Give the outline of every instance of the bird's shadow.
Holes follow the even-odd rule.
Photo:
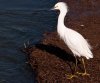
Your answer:
[[[64,50],[56,46],[50,45],[40,44],[36,44],[35,47],[41,50],[45,50],[47,52],[51,54],[53,54],[58,57],[64,60],[65,61],[74,62],[75,64],[75,57],[71,54],[68,53]]]
[[[66,61],[70,68],[72,73],[74,72],[74,71],[71,64],[68,62],[71,62],[75,64],[76,60],[74,56],[73,55],[68,53],[64,50],[59,47],[55,46],[50,44],[51,45],[40,44],[36,44],[35,47],[39,49],[44,51],[45,49],[45,51],[58,57],[64,61]]]
[[[41,50],[45,50],[47,52],[51,54],[53,54],[62,59],[65,61],[67,61],[75,63],[75,57],[71,54],[68,53],[64,50],[56,46],[49,44],[51,45],[40,44],[36,44],[35,47]]]
[[[71,62],[75,64],[75,60],[76,61],[74,56],[73,55],[68,53],[64,50],[56,46],[52,45],[38,44],[36,44],[35,47],[39,49],[44,51],[45,49],[45,51],[58,57],[64,61],[66,61],[66,62],[69,66],[73,74],[73,72],[74,72],[72,67],[70,63]]]
[[[75,64],[75,57],[71,54],[68,53],[64,50],[56,46],[52,45],[38,44],[36,44],[35,47],[41,50],[45,50],[47,52],[51,54],[53,54],[58,57],[65,61],[74,62]]]

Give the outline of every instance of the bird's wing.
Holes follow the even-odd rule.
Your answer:
[[[69,34],[66,39],[67,39],[68,43],[67,44],[69,47],[75,51],[76,51],[80,54],[85,54],[86,52],[90,54],[92,54],[90,50],[90,46],[87,41],[86,41],[82,35],[77,32],[73,30],[71,30],[68,32]]]

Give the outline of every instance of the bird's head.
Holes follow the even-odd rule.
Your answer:
[[[62,2],[59,2],[55,4],[55,6],[50,10],[58,10],[63,11],[61,10],[65,11],[68,11],[68,7],[67,7],[66,3]]]

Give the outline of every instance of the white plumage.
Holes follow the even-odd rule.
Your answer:
[[[91,47],[87,41],[86,41],[82,35],[75,31],[71,29],[66,27],[64,24],[64,19],[66,15],[67,11],[68,13],[68,8],[66,4],[63,2],[59,2],[54,6],[54,10],[60,10],[60,13],[58,18],[57,31],[60,37],[65,43],[73,53],[75,57],[76,56],[82,57],[81,56],[88,58],[86,59],[93,58],[93,55],[90,49],[91,49]]]
[[[83,58],[82,59],[83,64],[84,68],[84,73],[80,73],[76,71],[78,61],[77,60],[76,56],[81,57],[82,55],[82,57],[86,57],[88,59],[93,58],[93,55],[91,51],[91,47],[84,37],[80,34],[74,30],[71,29],[66,27],[64,24],[64,19],[66,15],[67,11],[68,13],[68,8],[66,4],[63,2],[59,2],[54,6],[53,10],[60,10],[60,13],[58,18],[57,31],[60,37],[65,43],[67,45],[74,55],[76,60],[75,67],[75,71],[77,74],[81,74],[82,76],[89,75],[86,71],[85,63]],[[68,75],[68,79],[70,79],[74,77],[78,77],[76,75],[72,74],[70,75]]]

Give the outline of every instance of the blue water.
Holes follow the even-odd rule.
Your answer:
[[[26,64],[27,60],[25,54],[20,51],[20,48],[23,47],[24,42],[30,41],[30,43],[34,44],[39,41],[42,37],[43,33],[47,31],[47,32],[54,31],[55,29],[56,22],[55,13],[51,11],[48,10],[55,4],[56,0],[0,0],[0,83],[35,83],[35,77],[34,73],[30,67],[30,66]]]

